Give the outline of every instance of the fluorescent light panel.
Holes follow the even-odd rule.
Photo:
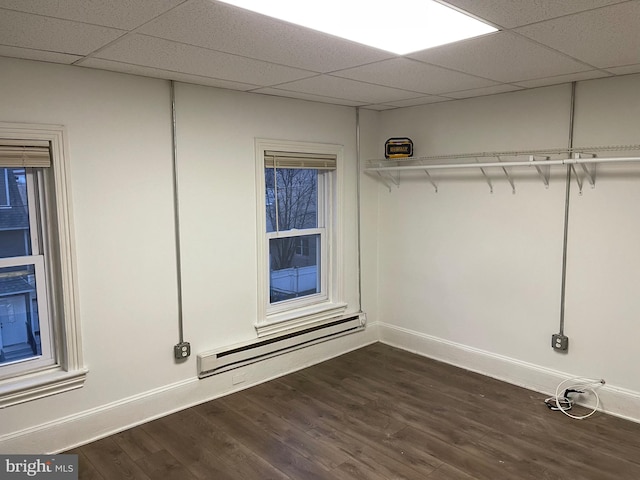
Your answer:
[[[315,1],[293,0],[221,0],[225,3],[366,45],[397,54],[402,55],[461,40],[497,31],[497,29],[464,13],[432,0],[393,0],[388,3],[360,0],[319,0]]]

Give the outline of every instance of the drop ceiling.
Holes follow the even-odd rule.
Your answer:
[[[381,110],[480,96],[557,84],[640,72],[640,0],[450,0],[446,2],[496,26],[499,32],[402,56],[395,55],[236,8],[211,0],[0,0],[0,56],[13,57],[120,72],[250,92]]]

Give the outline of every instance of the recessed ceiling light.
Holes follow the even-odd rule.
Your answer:
[[[433,0],[394,0],[388,3],[359,0],[319,0],[314,2],[301,0],[221,0],[225,3],[366,45],[401,55],[423,50],[433,47],[497,31],[497,29],[466,14]]]

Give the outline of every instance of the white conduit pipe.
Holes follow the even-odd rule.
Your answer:
[[[362,242],[361,223],[361,156],[360,133],[360,107],[356,107],[356,171],[356,199],[357,235],[357,252],[358,274],[358,300],[359,312],[362,312],[362,261],[361,246]]]
[[[566,294],[568,237],[569,229],[570,199],[572,168],[571,164],[567,164],[566,171],[566,183],[563,234],[561,290],[560,314],[559,325],[559,336],[564,337]],[[571,85],[570,118],[569,120],[568,143],[569,152],[573,150],[576,91],[577,82],[573,81]],[[559,351],[568,352],[567,348],[561,349],[557,349],[554,343],[553,348]],[[574,154],[574,159],[579,158],[579,155]],[[529,160],[535,160],[531,156]]]
[[[177,294],[177,306],[179,343],[182,344],[184,340],[183,305],[182,271],[181,252],[180,219],[179,187],[178,176],[177,151],[177,139],[175,89],[174,81],[170,79],[171,130],[172,156],[172,182],[174,225],[175,253],[176,278]]]
[[[580,158],[534,161],[495,162],[477,163],[451,164],[416,165],[378,167],[370,167],[366,169],[370,171],[422,170],[454,169],[473,168],[510,167],[519,167],[526,166],[530,167],[550,165],[550,166],[563,165],[580,164],[609,163],[640,162],[640,157],[611,157],[609,158]]]

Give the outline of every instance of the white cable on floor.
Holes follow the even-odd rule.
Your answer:
[[[603,379],[598,380],[590,379],[586,379],[578,377],[575,377],[564,380],[557,386],[555,394],[552,398],[555,402],[557,409],[561,411],[568,417],[579,420],[585,419],[593,415],[598,409],[600,402],[599,397],[595,389],[605,384]],[[573,390],[589,391],[596,397],[596,405],[590,413],[580,416],[573,415],[567,412],[572,407],[563,407],[561,399],[567,398],[563,396],[561,398],[561,392],[568,389]],[[575,382],[577,381],[581,381],[581,383],[573,383],[564,387],[562,386],[570,382]]]

